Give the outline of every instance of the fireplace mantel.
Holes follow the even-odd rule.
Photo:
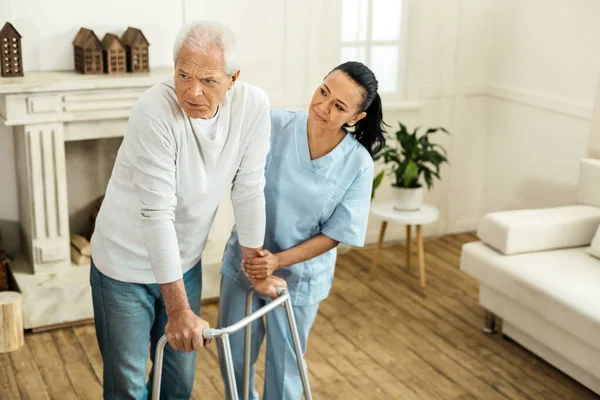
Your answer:
[[[130,87],[147,88],[154,84],[169,78],[173,73],[172,67],[162,67],[153,69],[147,73],[97,74],[82,74],[72,71],[27,72],[24,77],[2,78],[0,88],[0,94],[5,95],[9,94],[30,93],[65,92],[81,90],[89,90],[120,89],[124,87]]]
[[[19,201],[19,215],[23,253],[16,256],[13,268],[18,287],[24,296],[24,328],[40,328],[93,318],[89,283],[89,266],[71,265],[69,219],[65,154],[65,142],[124,136],[130,111],[140,95],[155,84],[169,79],[173,74],[173,68],[155,68],[149,73],[131,73],[115,75],[84,75],[70,71],[26,73],[22,78],[0,78],[0,116],[5,125],[13,128]],[[218,244],[210,255],[204,254],[205,277],[203,299],[218,297],[218,266],[209,267],[219,261]]]
[[[85,75],[70,71],[29,73],[20,78],[3,78],[0,82],[0,114],[6,126],[15,126],[38,123],[88,121],[127,118],[133,105],[142,93],[153,85],[168,79],[174,74],[172,68],[158,68],[149,73],[132,73],[113,75]]]

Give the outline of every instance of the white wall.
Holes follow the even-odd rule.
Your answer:
[[[171,44],[180,24],[195,19],[216,19],[228,23],[238,36],[243,78],[266,89],[274,107],[304,108],[315,86],[338,61],[339,0],[284,0],[227,1],[185,0],[170,2],[132,0],[127,2],[108,0],[96,4],[72,0],[58,0],[50,6],[43,0],[0,0],[12,16],[11,20],[23,36],[24,71],[73,69],[71,41],[81,26],[93,29],[100,38],[107,32],[121,34],[129,25],[141,28],[150,42],[150,67],[169,65],[171,61]],[[408,84],[411,101],[420,101],[422,106],[405,108],[398,104],[385,104],[385,119],[392,127],[392,136],[400,120],[411,129],[418,125],[442,125],[452,131],[452,136],[439,138],[449,151],[452,165],[443,170],[442,179],[426,197],[426,201],[440,207],[443,216],[438,223],[426,228],[425,234],[440,234],[450,230],[472,229],[480,213],[483,174],[481,150],[484,126],[484,97],[479,89],[485,80],[486,52],[484,29],[486,8],[477,0],[411,0]],[[12,153],[12,139],[4,127],[0,140],[1,162],[7,167],[0,176],[0,184],[7,191],[0,201],[0,218],[18,222],[16,191]],[[232,219],[228,201],[224,201],[219,213],[219,220],[225,223],[214,227],[211,235],[216,241],[217,250],[222,239],[227,237]],[[388,181],[384,181],[377,194],[377,199],[391,198],[392,190]],[[375,240],[380,221],[371,220],[367,242]],[[389,228],[389,239],[401,238],[404,229]],[[137,12],[142,7],[145,14]]]
[[[473,230],[481,214],[481,201],[483,190],[483,172],[485,136],[487,61],[488,48],[486,39],[489,4],[478,0],[422,0],[414,24],[417,30],[411,39],[411,56],[419,60],[408,76],[418,82],[419,89],[418,98],[422,100],[423,106],[418,112],[386,113],[386,118],[397,128],[396,120],[401,120],[411,129],[418,125],[445,126],[451,133],[450,137],[439,133],[438,140],[448,150],[450,164],[442,168],[442,181],[436,181],[432,190],[425,195],[425,201],[441,209],[441,220],[434,225],[425,227],[425,234],[436,235],[452,232]],[[379,190],[375,199],[388,199],[394,195],[386,180]],[[373,220],[370,225],[368,238],[370,242],[376,241],[379,221]],[[403,239],[404,227],[392,227],[390,239]]]
[[[579,159],[587,155],[600,157],[600,101],[596,104],[597,116],[593,131],[590,122],[600,74],[600,54],[597,50],[597,39],[600,35],[600,3],[593,0],[579,0],[569,3],[557,0],[451,0],[422,0],[420,14],[420,97],[426,100],[421,113],[414,116],[419,123],[442,124],[453,132],[452,138],[444,141],[450,152],[451,165],[443,170],[443,181],[425,198],[442,209],[442,220],[433,233],[455,232],[474,229],[480,217],[489,211],[532,207],[546,207],[574,202]],[[376,226],[371,226],[370,239],[376,238]]]
[[[482,214],[491,210],[556,204],[573,199],[578,159],[586,153],[590,114],[595,93],[600,56],[594,45],[600,29],[594,22],[600,14],[600,4],[593,0],[579,0],[567,4],[558,0],[412,0],[408,74],[409,100],[419,102],[422,106],[405,108],[398,104],[385,104],[385,119],[392,127],[392,135],[400,120],[411,129],[418,125],[442,125],[453,133],[448,137],[440,136],[440,141],[449,150],[451,164],[442,170],[442,179],[426,197],[426,201],[439,207],[443,215],[438,223],[426,228],[426,234],[473,230]],[[173,37],[182,23],[194,19],[217,19],[229,24],[237,34],[240,43],[243,79],[264,87],[270,95],[273,107],[304,107],[313,89],[327,71],[337,63],[339,22],[336,11],[340,0],[267,0],[241,1],[181,0],[167,3],[156,0],[106,0],[100,3],[60,0],[49,3],[43,0],[0,0],[0,7],[23,35],[24,71],[73,69],[71,42],[80,26],[93,28],[100,38],[107,32],[122,33],[128,25],[140,27],[149,39],[151,67],[170,65]],[[12,138],[8,129],[0,126],[0,220],[18,221]],[[218,217],[227,224],[215,227],[212,235],[220,240],[227,235],[232,216],[225,201]],[[387,179],[377,191],[377,200],[393,196]],[[380,221],[371,219],[367,241],[374,242]],[[390,228],[389,239],[402,238],[404,229]]]
[[[12,129],[8,129],[4,125],[0,123],[0,221],[18,221],[18,204],[16,186],[16,174],[13,153],[13,148]],[[11,6],[12,0],[0,0],[0,9],[2,13],[0,20],[4,19],[4,16],[10,17],[12,10]],[[0,21],[3,25],[5,21]]]
[[[595,97],[600,66],[600,53],[598,49],[600,3],[593,0],[576,0],[568,2],[557,0],[512,0],[490,1],[490,28],[488,76],[490,99],[488,103],[485,180],[485,187],[482,206],[484,211],[530,207],[544,207],[574,202],[579,158],[586,156],[589,139],[591,112]]]
[[[58,0],[50,2],[42,0],[1,0],[13,18],[8,18],[23,36],[23,55],[24,71],[74,70],[72,41],[81,26],[92,29],[101,41],[105,33],[114,33],[120,36],[129,25],[140,28],[150,42],[150,61],[151,67],[172,65],[172,44],[178,30],[183,23],[199,19],[213,19],[227,23],[236,33],[239,44],[239,55],[243,66],[242,79],[264,87],[276,105],[287,106],[305,98],[308,81],[321,76],[336,60],[330,51],[335,42],[321,40],[321,35],[328,33],[331,28],[324,26],[328,15],[335,9],[337,2],[276,0],[255,0],[251,2],[242,0],[215,1],[203,0],[180,0],[168,2],[153,0],[103,0],[99,2],[72,0]],[[318,56],[308,48],[318,51]]]
[[[24,71],[73,70],[73,51],[72,42],[81,26],[92,29],[101,41],[105,33],[113,33],[119,36],[130,26],[141,28],[150,43],[150,65],[159,66],[170,65],[172,58],[172,41],[181,23],[183,16],[183,6],[181,1],[111,0],[94,1],[62,0],[45,1],[41,0],[9,0],[12,4],[12,16],[11,21],[23,37],[22,43]]]

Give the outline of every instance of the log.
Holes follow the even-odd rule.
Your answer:
[[[22,347],[24,344],[23,318],[22,311],[22,294],[12,291],[4,291],[0,293],[0,353],[5,353],[15,351]]]
[[[70,247],[71,259],[72,263],[76,264],[77,265],[89,265],[91,262],[91,257],[86,256],[80,253],[78,249],[75,246],[71,245]]]
[[[79,252],[81,254],[85,256],[90,257],[91,255],[91,245],[87,239],[81,235],[71,234],[70,238],[71,242],[71,246],[74,246]]]

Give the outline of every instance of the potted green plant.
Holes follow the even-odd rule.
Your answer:
[[[394,209],[408,211],[418,210],[422,206],[423,192],[423,182],[429,191],[433,185],[434,179],[440,179],[440,168],[443,163],[448,163],[447,153],[444,147],[438,143],[430,142],[430,136],[439,131],[450,134],[444,127],[429,128],[422,134],[419,127],[415,128],[413,132],[409,132],[405,125],[399,123],[400,128],[395,134],[396,142],[393,146],[385,145],[373,156],[374,160],[383,159],[384,163],[392,165],[387,172],[393,177],[392,185],[395,190]],[[373,180],[373,197],[376,189],[381,184],[386,170],[384,169]]]

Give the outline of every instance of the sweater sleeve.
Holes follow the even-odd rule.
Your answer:
[[[139,215],[142,221],[142,232],[156,280],[159,284],[172,282],[182,278],[181,261],[177,237],[174,224],[175,212],[177,203],[176,190],[176,146],[174,138],[165,124],[141,109],[134,109],[130,118],[129,127],[127,134],[129,158],[133,165],[133,182],[139,199]]]
[[[240,246],[251,248],[257,248],[262,247],[264,239],[266,218],[265,213],[265,199],[264,195],[265,179],[264,172],[267,154],[269,150],[271,124],[268,98],[264,94],[264,98],[256,108],[257,116],[257,121],[248,145],[244,152],[240,165],[233,182],[231,197]]]

